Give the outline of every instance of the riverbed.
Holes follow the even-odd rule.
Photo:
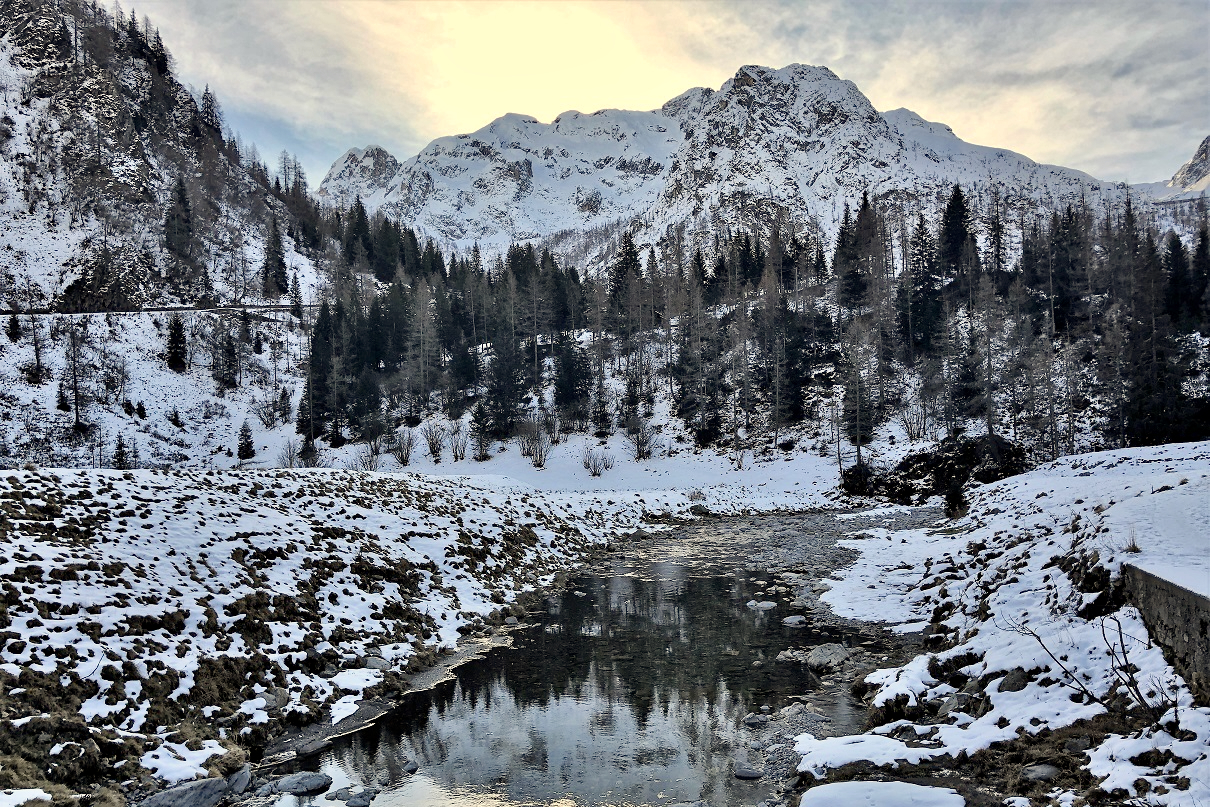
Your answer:
[[[793,737],[807,730],[819,737],[860,731],[866,710],[849,692],[850,680],[863,669],[887,665],[905,651],[905,641],[877,626],[844,622],[830,615],[817,601],[831,575],[852,560],[853,551],[837,546],[837,539],[870,526],[903,526],[937,519],[937,513],[913,511],[894,515],[815,513],[708,520],[674,527],[645,539],[616,542],[613,551],[587,566],[510,627],[511,642],[457,668],[449,681],[410,695],[374,726],[340,739],[312,765],[335,779],[329,796],[285,797],[279,807],[319,805],[334,794],[383,807],[559,806],[702,804],[725,806],[783,803],[778,794],[794,779]],[[801,660],[806,651],[822,645],[842,645],[848,657],[834,669],[813,671]]]

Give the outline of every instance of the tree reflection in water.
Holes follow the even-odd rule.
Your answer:
[[[703,800],[714,806],[755,802],[770,786],[734,780],[733,761],[746,759],[750,734],[740,725],[744,715],[763,706],[782,707],[787,695],[808,693],[818,682],[800,665],[773,662],[783,648],[845,639],[843,635],[782,627],[787,604],[766,612],[746,607],[770,576],[746,570],[698,575],[685,563],[616,561],[610,571],[580,576],[566,594],[549,599],[545,612],[515,634],[516,644],[458,668],[456,680],[410,698],[378,726],[341,740],[322,764],[338,781],[384,788],[374,807],[501,805],[628,805]],[[416,759],[422,768],[412,777],[402,771],[407,759]],[[760,599],[781,600],[766,593]]]

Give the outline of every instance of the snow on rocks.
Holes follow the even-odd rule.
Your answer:
[[[1121,567],[1124,561],[1157,570],[1201,570],[1209,564],[1202,525],[1210,499],[1210,442],[1096,453],[1060,459],[1029,473],[974,490],[968,516],[941,529],[869,530],[844,543],[862,556],[822,598],[839,616],[893,622],[901,632],[924,631],[926,651],[903,666],[866,675],[870,704],[884,724],[864,735],[818,739],[808,733],[797,738],[801,771],[821,779],[837,768],[857,761],[890,767],[951,758],[1031,737],[1035,743],[1054,732],[1096,717],[1110,729],[1092,733],[1093,742],[1059,743],[1055,753],[1073,757],[1020,770],[1017,787],[1044,786],[1071,800],[1077,781],[1064,771],[1085,767],[1097,783],[1095,789],[1114,798],[1145,797],[1151,804],[1193,804],[1210,799],[1210,709],[1194,705],[1191,693],[1151,640],[1136,608],[1121,603]]]

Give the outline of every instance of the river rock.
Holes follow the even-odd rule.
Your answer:
[[[1062,771],[1056,766],[1044,763],[1026,766],[1021,772],[1021,778],[1033,782],[1049,782],[1061,775]]]
[[[186,783],[158,793],[142,802],[142,807],[214,807],[229,791],[228,781],[221,778],[207,778]]]
[[[801,615],[794,615],[783,618],[782,624],[789,627],[801,627],[805,626],[807,621],[805,616]]]
[[[960,692],[950,696],[945,700],[938,712],[938,717],[944,717],[956,710],[964,712],[967,711],[972,699],[971,695]]]
[[[504,619],[504,624],[512,626],[518,625],[519,621],[517,617],[513,616],[509,616]]]
[[[403,765],[402,769],[405,774],[414,774],[419,768],[418,763],[414,760],[409,760]]]
[[[279,779],[273,785],[276,792],[294,795],[301,795],[322,792],[332,785],[332,778],[326,774],[315,772],[299,772]]]
[[[346,807],[369,807],[370,804],[377,795],[377,791],[367,789],[351,797],[346,803]]]
[[[849,658],[849,652],[844,646],[837,643],[828,643],[814,648],[807,654],[807,664],[809,668],[818,672],[825,673],[837,668]]]
[[[737,766],[735,769],[734,774],[736,778],[744,780],[756,780],[763,777],[763,771],[759,771],[751,768],[741,766]]]
[[[1064,749],[1067,753],[1076,754],[1086,752],[1091,746],[1091,738],[1087,736],[1077,736],[1066,741],[1064,745]]]
[[[251,766],[246,764],[241,769],[227,778],[227,783],[229,791],[236,795],[242,795],[251,786],[252,780]]]
[[[1023,690],[1029,681],[1029,675],[1024,669],[1019,666],[1008,672],[1001,680],[999,684],[998,691],[1003,692],[1018,692]]]
[[[331,739],[323,737],[317,739],[311,740],[297,747],[295,751],[298,757],[313,755],[329,748],[332,744]]]
[[[751,713],[742,720],[744,725],[752,727],[764,726],[769,722],[769,718],[767,715]]]

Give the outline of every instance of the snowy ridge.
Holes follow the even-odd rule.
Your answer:
[[[1136,608],[1114,606],[1110,587],[1093,581],[1119,578],[1123,562],[1140,566],[1210,594],[1210,561],[1204,545],[1210,521],[1210,442],[1095,453],[1070,457],[974,491],[969,515],[948,529],[894,532],[873,530],[849,542],[863,556],[823,598],[841,615],[894,622],[902,632],[920,630],[933,623],[952,647],[919,656],[904,667],[874,672],[865,680],[876,689],[871,704],[906,716],[854,738],[799,737],[800,770],[821,778],[830,770],[861,759],[892,767],[987,749],[993,744],[1060,729],[1107,713],[1106,705],[1075,693],[1074,675],[1097,698],[1112,703],[1119,681],[1110,651],[1127,653],[1151,705],[1174,704],[1150,726],[1136,723],[1132,735],[1089,731],[1096,739],[1080,763],[1113,798],[1146,795],[1148,804],[1198,804],[1210,799],[1210,709],[1193,706],[1191,693],[1150,641]]]
[[[825,68],[794,64],[778,70],[745,65],[717,91],[695,88],[651,112],[605,110],[589,115],[568,111],[547,125],[523,115],[506,115],[472,134],[437,139],[384,181],[389,155],[377,155],[367,163],[363,152],[355,148],[336,162],[318,190],[319,198],[346,205],[359,194],[369,210],[381,209],[440,241],[465,250],[475,242],[495,251],[515,241],[540,239],[568,230],[582,230],[620,220],[639,221],[641,241],[653,244],[674,227],[698,227],[717,216],[725,223],[753,227],[785,215],[796,226],[834,235],[845,201],[857,201],[863,191],[933,211],[956,182],[976,194],[995,192],[1010,206],[1032,209],[1069,201],[1116,196],[1121,190],[1075,170],[1038,164],[1014,152],[963,143],[944,124],[930,123],[905,109],[879,114],[857,87]]]

